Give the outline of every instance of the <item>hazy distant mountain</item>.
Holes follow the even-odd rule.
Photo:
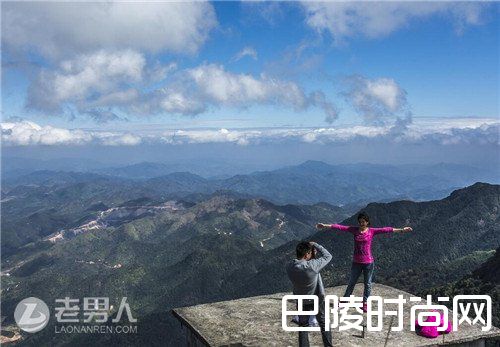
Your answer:
[[[170,165],[161,163],[156,163],[144,162],[120,167],[102,169],[100,172],[113,176],[135,179],[143,179],[152,178],[165,175],[177,170]]]
[[[60,171],[40,170],[23,175],[4,178],[2,182],[3,188],[8,190],[19,185],[38,186],[46,186],[65,185],[86,182],[90,182],[106,178],[105,176],[93,173],[92,173]]]
[[[31,173],[35,171],[42,171],[46,170],[55,171],[89,172],[104,167],[105,165],[97,161],[83,158],[64,158],[43,160],[32,158],[21,158],[10,156],[6,157],[2,157],[2,165],[1,169],[2,179],[7,179],[14,178]]]
[[[43,160],[34,158],[22,158],[11,156],[2,158],[3,165],[1,169],[3,178],[10,178],[31,173],[35,171],[51,170],[58,171],[68,171],[91,172],[104,175],[113,176],[131,179],[147,179],[169,174],[175,172],[181,172],[188,171],[202,176],[206,178],[227,178],[237,174],[248,174],[258,169],[274,169],[281,166],[279,164],[271,162],[256,164],[250,161],[236,161],[223,158],[204,160],[195,160],[188,158],[184,158],[178,154],[171,161],[157,162],[144,162],[125,164],[118,164],[125,162],[128,158],[122,154],[110,158],[99,157],[99,160],[88,159],[80,157],[72,158],[47,159]]]
[[[398,166],[367,164],[330,165],[320,161],[308,161],[299,165],[287,167],[271,171],[261,171],[248,174],[241,174],[221,179],[209,179],[187,172],[172,172],[172,165],[153,163],[141,163],[119,168],[99,170],[108,177],[121,177],[114,180],[135,180],[135,185],[160,194],[174,194],[178,196],[192,194],[210,194],[220,190],[231,190],[239,193],[262,198],[280,204],[311,204],[324,201],[335,205],[354,204],[363,204],[374,201],[385,202],[399,199],[426,200],[443,198],[453,190],[480,181],[497,183],[498,177],[495,173],[463,165],[451,164],[423,165],[404,165]],[[64,177],[63,172],[55,172],[51,181],[50,172],[42,171],[14,178],[10,177],[3,181],[6,188],[21,184],[47,184],[43,182],[60,181],[68,184],[70,177]],[[79,180],[88,179],[90,174],[79,174],[83,177],[73,177],[70,179]]]
[[[324,201],[336,204],[343,204],[356,202],[365,203],[372,201],[389,201],[397,199],[428,200],[441,198],[447,195],[454,189],[480,181],[484,178],[484,172],[475,168],[452,164],[441,164],[428,166],[418,165],[397,166],[366,164],[332,165],[316,161],[308,161],[302,164],[268,172],[259,172],[249,175],[241,175],[225,180],[224,184],[226,188],[238,191],[244,191],[251,194],[264,197],[273,201],[282,202],[313,203],[319,201]]]

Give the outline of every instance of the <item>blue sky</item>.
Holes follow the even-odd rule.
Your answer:
[[[412,143],[434,141],[438,144],[470,143],[479,145],[483,138],[498,146],[499,82],[499,4],[483,2],[353,2],[349,3],[273,2],[119,3],[10,3],[2,2],[2,124],[4,144],[12,145],[86,144],[96,142],[107,145],[138,145],[147,142],[175,143],[184,137],[188,143],[227,142],[245,145],[277,138],[296,138],[307,143],[321,140],[325,143],[354,140],[360,136],[368,139],[395,138]],[[258,134],[243,129],[266,128]],[[292,133],[286,131],[288,127],[301,128]],[[206,132],[195,130],[206,128],[214,130]],[[268,128],[282,129],[276,133]]]

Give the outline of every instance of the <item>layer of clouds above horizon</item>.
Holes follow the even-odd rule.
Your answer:
[[[213,143],[243,146],[291,143],[347,146],[352,143],[397,145],[472,146],[496,148],[499,144],[498,91],[498,3],[413,2],[364,3],[360,2],[270,2],[194,2],[190,3],[158,2],[55,3],[51,2],[2,2],[2,140],[4,147],[57,146],[124,146],[161,145],[176,146]]]
[[[214,129],[184,129],[180,130],[162,129],[157,126],[146,127],[134,133],[93,129],[65,129],[42,126],[22,121],[11,123],[4,130],[3,169],[30,168],[34,159],[40,169],[65,170],[87,170],[97,167],[121,166],[149,162],[164,163],[181,170],[209,176],[214,174],[231,175],[278,168],[289,165],[296,165],[308,160],[317,160],[329,163],[366,163],[399,165],[406,164],[422,164],[455,163],[478,167],[483,173],[498,177],[499,158],[498,153],[498,135],[500,127],[496,119],[450,119],[446,125],[439,119],[415,118],[404,136],[394,137],[389,126],[371,127],[361,126],[341,128],[288,128]]]
[[[215,129],[205,128],[183,129],[162,129],[158,125],[149,129],[137,130],[133,132],[125,131],[114,131],[95,129],[67,129],[48,126],[41,126],[33,122],[21,119],[12,119],[8,122],[1,123],[2,138],[4,145],[10,146],[63,145],[79,146],[88,144],[110,146],[136,146],[142,144],[163,144],[172,145],[218,143],[229,143],[243,146],[287,142],[292,141],[305,143],[332,144],[348,144],[352,142],[360,142],[369,143],[375,141],[380,141],[392,144],[406,144],[467,145],[499,145],[500,122],[496,119],[471,118],[462,118],[450,119],[445,123],[441,119],[431,118],[419,118],[400,129],[398,124],[392,125],[368,126],[362,125],[346,127],[304,128],[242,128],[229,130],[225,128]]]

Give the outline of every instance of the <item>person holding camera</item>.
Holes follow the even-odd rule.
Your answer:
[[[289,278],[293,286],[293,294],[298,295],[316,295],[319,299],[319,306],[316,318],[320,327],[324,346],[332,346],[332,342],[331,331],[325,331],[324,306],[325,291],[321,277],[320,272],[332,259],[332,255],[322,246],[314,242],[308,242],[302,241],[296,247],[296,258],[287,264],[286,270]],[[299,347],[309,347],[308,331],[299,331]],[[309,325],[309,317],[302,314],[299,318],[299,325],[304,327]],[[313,310],[313,302],[305,300],[303,309],[309,311]]]

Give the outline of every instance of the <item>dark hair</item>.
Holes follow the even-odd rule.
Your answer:
[[[304,242],[300,242],[296,247],[296,254],[298,259],[302,259],[306,254],[312,251],[313,247],[309,242],[302,241]]]
[[[361,219],[365,220],[368,224],[369,226],[370,224],[370,220],[368,215],[364,212],[360,212],[357,217],[358,222]]]

